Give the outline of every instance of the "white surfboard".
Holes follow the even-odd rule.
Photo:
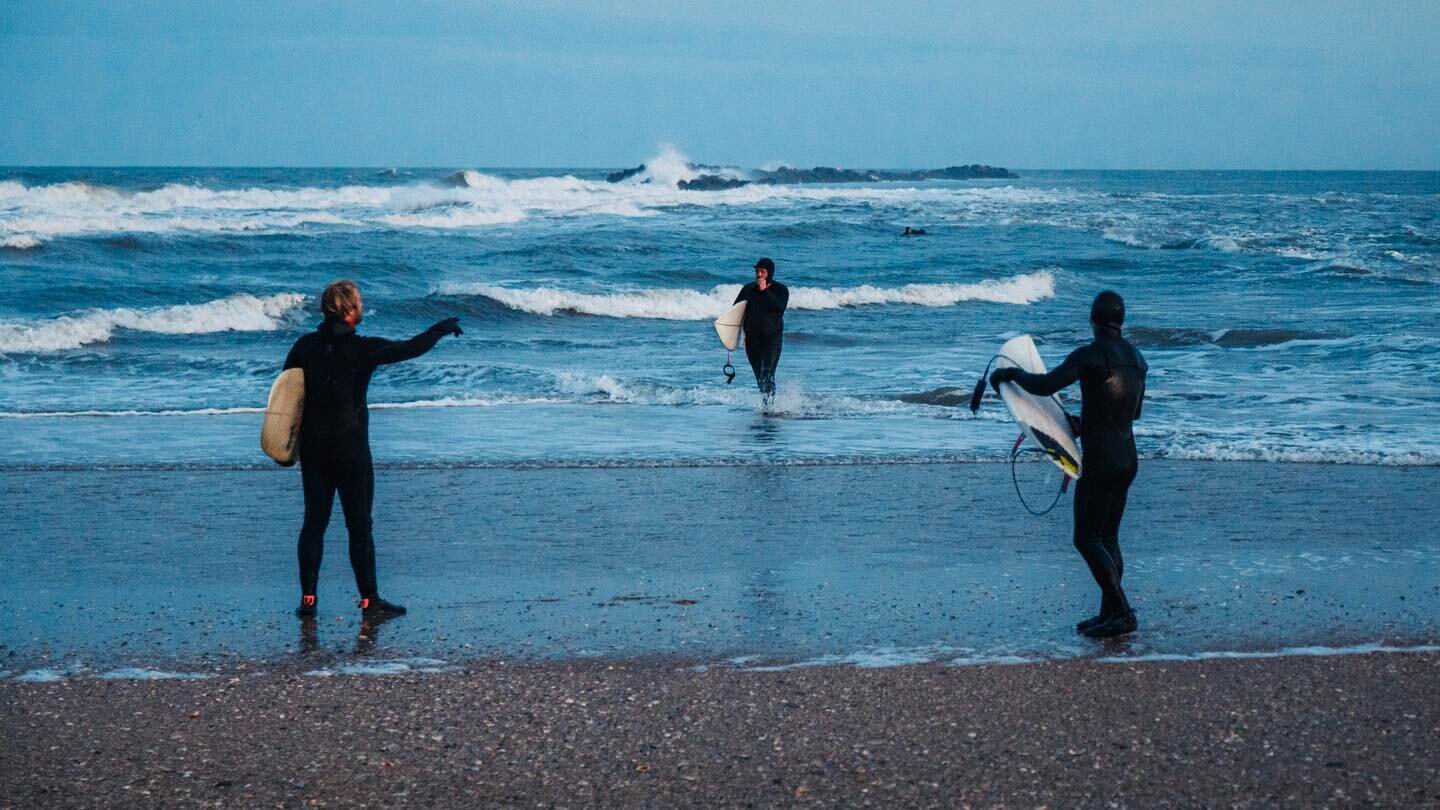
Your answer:
[[[733,306],[715,322],[715,327],[721,341],[727,350],[734,351],[739,343],[744,315],[747,305],[747,301],[741,301]]]
[[[292,466],[296,461],[299,433],[304,401],[304,371],[298,367],[281,372],[272,386],[268,399],[261,431],[261,447],[264,453],[283,466]]]
[[[1002,383],[998,388],[999,396],[1028,438],[1044,451],[1051,461],[1072,478],[1078,479],[1082,473],[1081,453],[1065,413],[1055,398],[1031,395],[1015,383]],[[1030,335],[1022,335],[1006,342],[999,350],[995,368],[1016,367],[1033,374],[1045,374],[1046,368]]]

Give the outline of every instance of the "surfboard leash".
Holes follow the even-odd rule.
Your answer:
[[[1050,505],[1043,510],[1036,511],[1030,507],[1019,487],[1016,467],[1025,435],[1022,433],[1012,449],[1011,456],[1011,463],[1012,481],[1018,498],[1026,511],[1035,516],[1044,516],[1054,509],[1060,499],[1068,489],[1070,479],[1069,475],[1063,475],[1060,487]]]
[[[726,358],[726,362],[722,368],[722,372],[726,377],[726,385],[733,383],[736,376],[736,371],[731,362],[731,352],[727,349]]]

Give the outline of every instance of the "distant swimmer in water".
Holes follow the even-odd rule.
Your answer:
[[[902,236],[920,236],[927,235],[926,229],[920,228],[913,228],[909,226],[905,226]]]
[[[304,519],[298,542],[301,602],[296,612],[303,618],[314,616],[324,536],[338,492],[349,536],[349,555],[360,597],[360,606],[365,619],[404,614],[406,608],[379,597],[372,527],[374,476],[368,433],[367,389],[377,366],[413,359],[430,351],[443,336],[462,334],[457,318],[444,319],[409,340],[399,341],[357,335],[355,328],[362,320],[363,304],[359,288],[353,281],[343,280],[329,285],[321,296],[321,308],[325,318],[316,330],[297,339],[283,367],[304,369],[305,398],[299,433],[299,454],[304,495]]]
[[[743,286],[733,303],[747,301],[742,326],[746,354],[756,378],[757,384],[768,406],[775,393],[775,376],[783,341],[783,316],[788,304],[788,287],[773,280],[775,265],[770,258],[760,258],[754,266],[756,281]]]
[[[1077,631],[1094,638],[1109,637],[1134,632],[1138,622],[1121,586],[1124,568],[1118,535],[1130,486],[1138,471],[1138,457],[1131,423],[1140,418],[1148,367],[1140,352],[1120,336],[1125,313],[1123,298],[1113,291],[1103,291],[1092,302],[1090,317],[1095,341],[1072,352],[1059,366],[1044,375],[1031,374],[1014,367],[998,369],[990,376],[992,386],[1011,381],[1033,395],[1049,396],[1079,380],[1082,402],[1078,431],[1083,453],[1083,470],[1075,491],[1073,541],[1103,593],[1099,614],[1077,624]]]

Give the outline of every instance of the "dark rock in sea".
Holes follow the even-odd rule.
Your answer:
[[[972,394],[970,390],[964,388],[943,387],[924,392],[901,394],[897,397],[900,401],[908,403],[952,407],[968,406]]]
[[[820,166],[804,169],[783,166],[772,170],[755,170],[750,173],[753,179],[745,180],[726,174],[723,167],[700,164],[689,164],[690,169],[699,173],[694,179],[678,181],[677,187],[683,190],[719,190],[735,188],[750,184],[863,183],[894,181],[911,182],[933,180],[1011,179],[1020,177],[1006,168],[977,164],[953,166],[940,169],[893,171],[867,169],[859,170]],[[633,168],[607,174],[607,181],[612,183],[624,181],[645,171],[646,164]]]
[[[608,182],[614,183],[621,182],[645,171],[646,165],[643,163],[636,167],[616,172],[609,173],[606,178]]]
[[[808,183],[840,183],[863,182],[982,179],[1019,177],[1005,168],[976,164],[939,169],[908,171],[858,170],[824,167],[801,169],[782,167],[772,171],[756,171],[756,182],[789,184]]]
[[[441,181],[443,185],[453,187],[462,188],[469,187],[469,182],[466,176],[466,171],[457,171],[449,175]]]
[[[735,178],[709,174],[702,174],[691,180],[682,180],[677,183],[678,188],[682,190],[692,190],[705,191],[730,189],[749,185],[750,181]]]
[[[952,166],[943,169],[924,171],[925,179],[941,179],[954,180],[977,179],[1019,179],[1018,175],[1004,168],[978,164],[972,164],[961,166]]]
[[[824,183],[875,182],[883,179],[874,171],[860,171],[831,167],[816,167],[809,169],[800,169],[789,167],[781,167],[772,171],[756,171],[757,181],[779,184]]]
[[[927,231],[923,228],[913,228],[907,225],[901,235],[906,237],[915,236],[922,236],[927,235]]]

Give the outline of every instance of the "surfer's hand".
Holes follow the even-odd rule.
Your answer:
[[[461,336],[463,332],[459,325],[459,318],[453,317],[438,322],[430,327],[430,331],[438,333],[442,335],[447,335]]]
[[[1012,368],[1001,368],[993,372],[990,378],[990,382],[993,388],[998,392],[998,385],[1005,382],[1014,382],[1016,375],[1016,369]]]

